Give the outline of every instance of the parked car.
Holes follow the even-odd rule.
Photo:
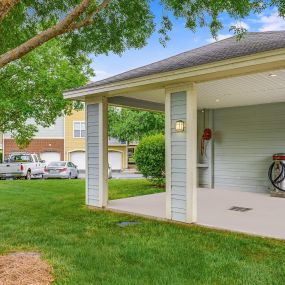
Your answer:
[[[76,165],[75,166],[72,162],[66,161],[56,161],[48,164],[44,169],[44,178],[60,178],[73,179],[71,178],[77,179],[79,176],[79,171]]]
[[[26,178],[28,181],[32,178],[43,178],[44,172],[45,162],[40,160],[37,154],[26,153],[22,152],[15,152],[10,154],[8,159],[2,164],[0,164],[0,179],[15,178]]]

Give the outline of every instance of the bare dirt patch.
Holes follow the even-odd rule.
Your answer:
[[[52,270],[51,266],[40,258],[40,254],[31,252],[23,252],[21,253],[15,253],[7,255],[0,256],[0,285],[49,285],[53,281],[52,274]]]

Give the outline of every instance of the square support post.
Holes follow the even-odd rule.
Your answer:
[[[188,85],[172,86],[166,89],[165,113],[166,119],[165,125],[166,141],[166,217],[169,219],[189,223],[193,223],[197,221],[197,137],[197,96],[196,89],[194,84],[186,84]],[[184,131],[177,129],[176,124],[182,121],[184,125]]]
[[[86,103],[86,204],[90,206],[101,207],[106,207],[108,202],[108,106],[107,99],[102,96]]]

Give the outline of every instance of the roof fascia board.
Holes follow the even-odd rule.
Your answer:
[[[244,73],[262,72],[269,68],[273,65],[276,66],[276,69],[284,67],[285,69],[285,48],[246,56],[225,60],[203,65],[155,74],[112,83],[100,86],[68,91],[64,92],[64,97],[67,99],[72,99],[90,95],[101,94],[107,94],[114,91],[113,95],[118,94],[123,94],[120,90],[154,84],[161,84],[177,80],[189,79],[187,81],[200,82],[224,78],[232,76],[240,75]],[[230,71],[240,70],[237,74],[234,71],[231,75]],[[254,68],[258,66],[262,67],[260,69]]]

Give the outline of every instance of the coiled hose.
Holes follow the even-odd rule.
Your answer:
[[[282,161],[279,162],[281,166],[281,170],[279,174],[276,178],[273,178],[275,162],[272,163],[269,169],[268,174],[269,179],[273,186],[277,189],[281,191],[285,192],[285,189],[281,189],[283,188],[279,187],[280,183],[282,183],[285,179],[285,165]]]

